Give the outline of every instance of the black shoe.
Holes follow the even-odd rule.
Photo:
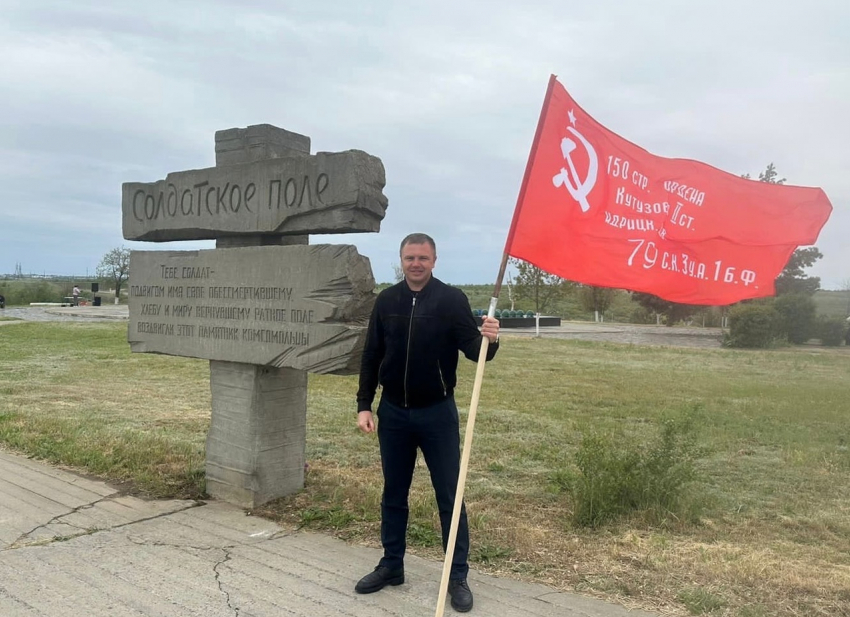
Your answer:
[[[367,594],[376,592],[388,585],[396,586],[404,583],[404,572],[403,568],[398,570],[390,570],[389,568],[378,565],[374,571],[361,578],[354,588],[356,592],[362,594]]]
[[[467,612],[471,610],[473,606],[473,597],[466,579],[450,579],[448,587],[448,592],[451,597],[451,605],[457,612]]]

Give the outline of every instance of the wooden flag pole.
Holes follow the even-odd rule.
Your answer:
[[[435,616],[442,617],[444,613],[445,601],[456,540],[471,449],[475,421],[489,342],[489,338],[483,337],[480,350],[467,422],[457,487],[452,515],[451,525],[443,567]],[[492,298],[488,315],[494,315],[496,298]]]
[[[490,340],[483,336],[476,368],[476,372],[468,415],[459,472],[458,481],[452,515],[450,531],[447,543],[435,617],[443,617],[446,596],[456,540],[470,456],[477,410]],[[497,291],[491,299],[487,317],[494,317],[498,298]],[[504,254],[501,270],[502,276],[507,263],[508,255]],[[497,287],[501,287],[501,276]]]
[[[489,338],[482,337],[472,394],[468,415],[450,529],[446,549],[436,609],[435,617],[443,617],[451,567],[456,540],[471,450],[475,423],[489,344]],[[551,75],[527,165],[513,217],[495,286],[488,310],[488,317],[494,317],[497,304],[509,257],[508,251],[525,194],[532,163],[535,156],[556,77]]]

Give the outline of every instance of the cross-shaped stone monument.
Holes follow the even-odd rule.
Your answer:
[[[250,508],[303,488],[305,467],[307,372],[349,374],[357,372],[375,285],[368,259],[350,245],[308,245],[308,234],[378,231],[387,206],[384,169],[380,159],[361,151],[310,154],[310,138],[266,124],[216,132],[216,167],[173,173],[155,183],[124,183],[122,201],[124,238],[146,241],[216,239],[216,249],[192,251],[135,251],[131,252],[128,338],[132,351],[209,359],[213,414],[206,449],[206,484],[209,495]]]

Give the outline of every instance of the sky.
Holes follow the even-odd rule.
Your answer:
[[[370,259],[377,282],[393,280],[400,238],[413,231],[427,232],[437,240],[436,277],[453,284],[494,284],[550,73],[554,74],[581,106],[605,126],[656,155],[700,160],[730,173],[758,175],[771,161],[789,184],[823,187],[835,208],[816,245],[825,256],[811,270],[828,290],[850,287],[850,2],[846,0],[581,1],[364,1],[278,0],[0,1],[0,268],[0,272],[90,276],[108,250],[121,246],[136,250],[212,249],[213,242],[146,243],[125,241],[121,228],[121,187],[123,182],[154,182],[171,172],[215,166],[214,131],[265,123],[310,136],[313,152],[360,149],[380,158],[385,165],[389,206],[379,234],[311,236],[310,243],[352,243]]]

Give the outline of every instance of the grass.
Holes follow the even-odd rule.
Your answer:
[[[506,338],[497,359],[486,369],[466,494],[472,540],[472,565],[481,571],[533,581],[671,615],[718,615],[740,617],[850,614],[850,350],[806,347],[766,351],[650,347],[548,339]],[[202,496],[204,445],[210,406],[207,362],[128,352],[125,324],[20,324],[0,327],[0,441],[10,448],[133,486],[136,490],[155,496]],[[262,507],[257,513],[292,526],[307,526],[354,542],[377,546],[379,534],[380,464],[376,438],[356,432],[353,406],[356,378],[311,375],[308,397],[308,469],[305,490]],[[616,435],[633,445],[652,444],[664,419],[694,414],[699,457],[691,491],[694,516],[658,520],[639,512],[594,529],[575,526],[570,492],[552,490],[559,477],[576,473],[576,455],[586,434]],[[410,552],[440,559],[440,527],[426,470],[420,460],[411,495]],[[468,404],[474,365],[463,361],[457,400],[462,409]]]
[[[679,591],[678,598],[692,615],[701,615],[715,612],[725,607],[724,599],[711,591],[700,588],[686,588]]]
[[[209,421],[208,362],[149,355],[130,355],[126,339],[126,324],[52,324],[20,323],[0,327],[0,443],[56,464],[73,466],[118,482],[131,482],[134,490],[157,496],[197,497],[204,494],[204,443]]]
[[[814,298],[817,308],[818,315],[828,316],[840,318],[844,318],[850,316],[850,290],[844,290],[840,291],[832,290],[820,290],[814,294]]]

